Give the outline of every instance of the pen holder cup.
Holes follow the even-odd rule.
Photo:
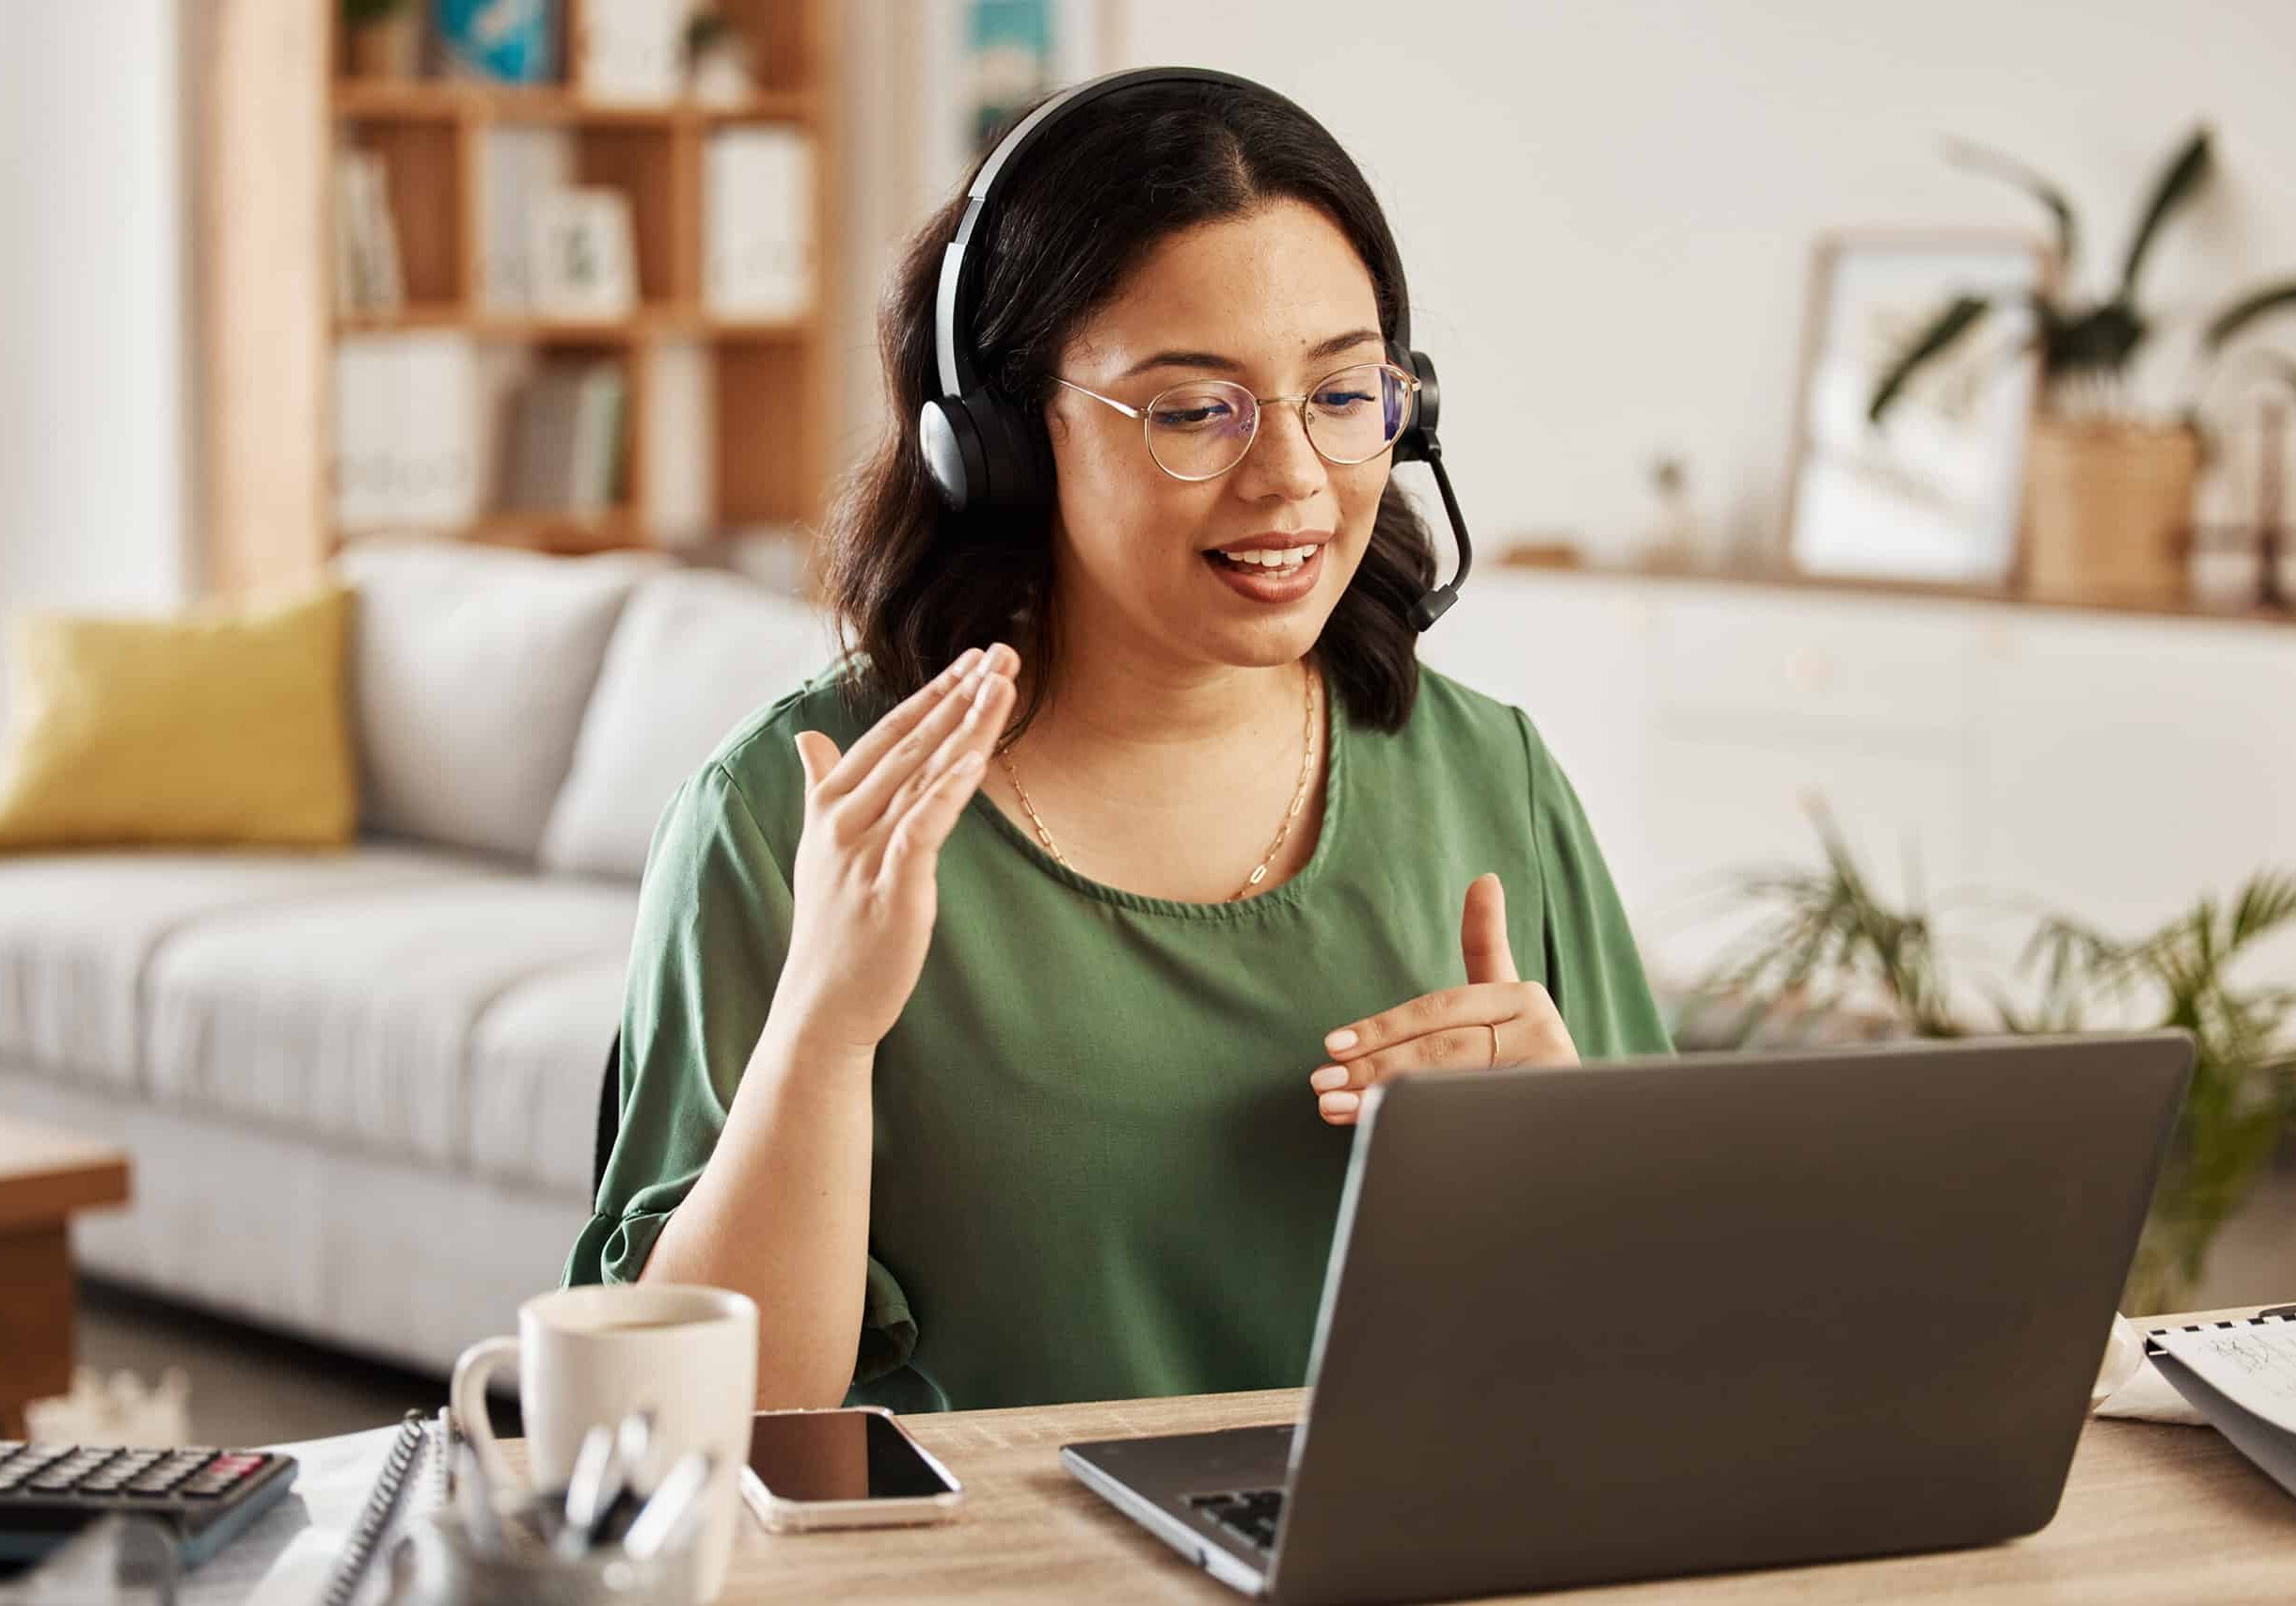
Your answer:
[[[442,1511],[412,1527],[391,1554],[391,1592],[385,1606],[701,1606],[700,1548],[690,1542],[641,1561],[609,1544],[576,1557],[562,1556],[538,1541],[501,1552],[475,1545],[468,1530],[451,1511]]]

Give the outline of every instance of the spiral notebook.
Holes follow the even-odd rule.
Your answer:
[[[2296,1305],[2272,1307],[2251,1318],[2151,1329],[2146,1332],[2146,1354],[2170,1384],[2232,1443],[2290,1493],[2296,1496]]]
[[[353,1531],[340,1553],[319,1606],[349,1606],[374,1598],[386,1587],[378,1582],[386,1569],[387,1541],[394,1540],[411,1518],[440,1507],[448,1499],[452,1431],[451,1414],[442,1408],[434,1419],[420,1411],[407,1411]]]

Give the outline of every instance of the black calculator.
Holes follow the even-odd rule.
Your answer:
[[[0,1560],[29,1561],[60,1545],[80,1528],[112,1512],[126,1512],[156,1518],[175,1530],[179,1564],[187,1569],[203,1561],[289,1491],[297,1470],[294,1457],[262,1451],[91,1447],[0,1440]]]

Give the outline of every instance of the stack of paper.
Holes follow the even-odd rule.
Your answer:
[[[2161,1374],[2233,1444],[2292,1494],[2296,1494],[2296,1320],[2272,1312],[2250,1320],[2157,1330],[2150,1336],[2164,1353],[2154,1359]]]

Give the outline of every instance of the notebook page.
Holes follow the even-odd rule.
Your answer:
[[[2296,1434],[2296,1321],[2277,1318],[2223,1328],[2209,1327],[2196,1330],[2168,1329],[2152,1334],[2156,1343],[2210,1386],[2241,1407],[2284,1431]]]

